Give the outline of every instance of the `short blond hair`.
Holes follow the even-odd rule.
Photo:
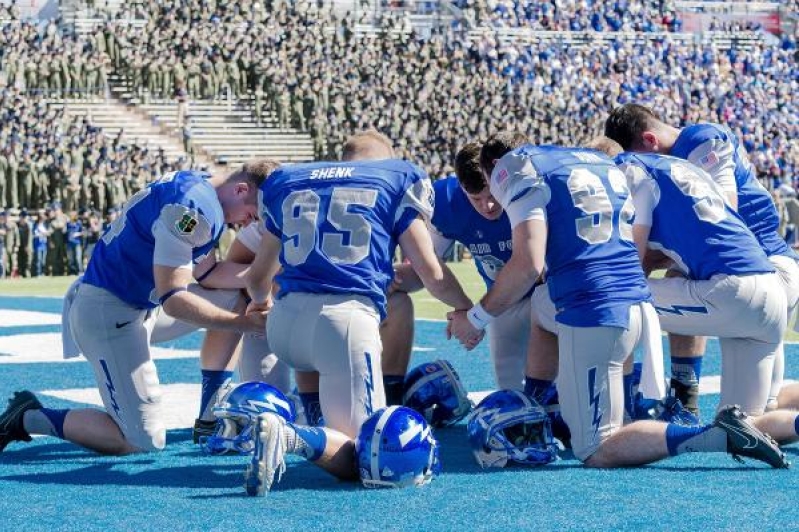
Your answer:
[[[594,138],[586,144],[587,148],[600,151],[611,157],[614,157],[624,151],[623,147],[619,143],[608,137],[601,135]]]
[[[229,179],[238,180],[243,180],[255,184],[258,188],[271,173],[281,166],[279,161],[273,159],[263,158],[246,162],[237,170],[231,175]]]
[[[369,129],[364,131],[356,133],[349,137],[343,148],[342,159],[346,161],[369,159],[388,159],[394,157],[394,153],[393,144],[387,136],[374,129]]]

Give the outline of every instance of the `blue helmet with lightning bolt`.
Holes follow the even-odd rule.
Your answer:
[[[424,417],[410,408],[399,406],[391,406],[379,410],[369,417],[362,426],[356,441],[356,457],[362,484],[367,487],[397,487],[418,486],[426,484],[441,472],[438,448],[438,443]]]
[[[237,384],[228,394],[221,398],[213,410],[217,423],[215,433],[201,442],[203,451],[209,454],[222,454],[231,452],[250,454],[254,449],[254,437],[253,430],[259,414],[266,412],[276,413],[289,422],[294,422],[296,417],[295,405],[280,390],[266,383],[253,381]]]
[[[467,424],[468,440],[478,464],[482,467],[504,467],[509,462],[535,466],[547,464],[556,460],[558,456],[558,447],[554,439],[549,418],[546,411],[537,402],[520,391],[510,390],[501,390],[492,393],[483,399],[469,416]]]

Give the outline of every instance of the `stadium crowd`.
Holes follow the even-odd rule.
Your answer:
[[[793,188],[799,178],[799,91],[795,36],[785,36],[779,46],[760,44],[751,49],[720,50],[711,44],[687,43],[663,33],[636,42],[622,37],[581,48],[556,39],[529,43],[507,43],[489,28],[478,39],[470,39],[462,26],[440,28],[427,38],[402,31],[402,15],[384,13],[374,33],[357,34],[354,25],[365,20],[366,11],[342,17],[321,4],[250,0],[232,4],[194,0],[166,3],[148,0],[108,18],[101,30],[83,38],[66,34],[53,22],[40,26],[26,21],[4,24],[0,31],[0,207],[28,210],[29,217],[58,202],[66,216],[83,214],[85,228],[91,215],[99,219],[156,176],[188,165],[186,158],[174,161],[123,135],[108,137],[90,119],[67,116],[53,100],[62,96],[97,98],[107,94],[109,72],[115,70],[126,77],[137,95],[161,100],[239,98],[250,102],[260,123],[271,113],[280,128],[293,127],[310,134],[317,158],[339,158],[344,139],[352,132],[374,126],[396,141],[399,156],[420,163],[434,178],[451,174],[454,155],[465,139],[484,138],[497,129],[510,128],[526,132],[538,143],[581,144],[597,134],[610,107],[630,101],[646,101],[668,122],[677,125],[707,120],[727,124],[742,140],[765,185],[774,190],[784,183]],[[460,4],[479,22],[491,26],[514,25],[553,30],[648,31],[679,30],[679,21],[670,2],[520,2],[472,0]],[[57,267],[44,265],[42,271],[65,272],[66,258]],[[131,25],[129,18],[145,20]]]
[[[597,133],[602,118],[611,106],[644,98],[672,124],[706,120],[726,123],[743,139],[761,173],[775,180],[791,180],[797,175],[798,147],[788,140],[797,136],[797,74],[794,39],[788,35],[780,47],[761,45],[751,50],[722,51],[709,44],[686,44],[665,36],[634,43],[623,40],[577,48],[565,42],[549,41],[523,45],[503,43],[489,30],[478,41],[469,41],[462,32],[446,29],[425,40],[412,34],[389,39],[383,36],[401,24],[401,17],[385,17],[381,33],[354,35],[355,17],[337,18],[332,11],[312,5],[275,7],[247,1],[230,8],[221,5],[211,12],[205,3],[182,2],[181,7],[158,6],[146,27],[108,23],[118,37],[121,66],[137,92],[166,98],[185,86],[192,99],[219,99],[229,91],[235,98],[251,94],[257,120],[272,111],[280,127],[292,126],[311,133],[317,158],[338,157],[343,139],[351,132],[372,125],[397,140],[402,155],[423,165],[434,177],[450,173],[453,156],[464,138],[479,138],[500,127],[518,127],[543,143],[579,144]]]

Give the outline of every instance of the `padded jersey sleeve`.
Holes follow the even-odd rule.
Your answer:
[[[263,222],[253,222],[240,230],[235,238],[249,250],[256,254],[259,248],[264,229]]]
[[[434,192],[431,181],[425,172],[416,166],[408,164],[411,169],[406,176],[406,186],[404,194],[396,211],[394,222],[395,235],[402,234],[419,214],[427,221],[432,218],[434,205]]]
[[[212,242],[213,238],[212,224],[200,211],[181,204],[167,204],[162,209],[158,218],[153,225],[152,231],[155,241],[153,262],[158,265],[185,268],[191,268],[193,260],[193,250],[207,245]]]
[[[723,131],[713,130],[702,130],[705,135],[713,135],[712,138],[708,138],[691,150],[687,157],[688,160],[707,172],[726,194],[737,194],[737,189],[735,175],[735,147],[732,141]]]
[[[434,225],[430,224],[428,225],[432,240],[436,257],[442,258],[447,255],[455,244],[455,240],[447,237],[439,231]]]
[[[276,201],[269,192],[262,188],[259,192],[259,203],[261,211],[261,220],[257,223],[259,232],[262,234],[266,231],[270,232],[278,238],[282,238],[282,233],[280,229],[280,223],[273,214],[274,204]],[[273,184],[273,180],[267,180],[264,185]]]
[[[546,181],[537,171],[527,156],[510,152],[500,159],[492,173],[489,185],[491,193],[498,202],[503,206],[509,217],[511,228],[515,228],[519,223],[529,220],[539,220],[546,221],[546,208],[551,198],[551,191]]]
[[[631,162],[630,161],[619,166],[624,173],[627,179],[627,183],[630,190],[635,212],[634,225],[652,226],[653,214],[655,208],[658,204],[660,199],[660,189],[657,183],[644,168]]]

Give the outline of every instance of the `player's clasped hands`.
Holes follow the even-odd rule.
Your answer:
[[[245,322],[247,329],[247,333],[253,336],[260,337],[264,337],[265,335],[267,312],[259,311],[248,311],[244,316]]]
[[[447,318],[448,322],[446,331],[448,340],[454,336],[468,351],[474,349],[482,339],[484,335],[484,331],[476,329],[468,320],[465,310],[458,310],[447,313]]]
[[[265,336],[265,331],[267,315],[272,306],[272,299],[268,298],[265,302],[257,303],[253,301],[248,304],[245,314],[245,318],[248,320],[250,327],[249,333],[255,336],[261,337]]]

